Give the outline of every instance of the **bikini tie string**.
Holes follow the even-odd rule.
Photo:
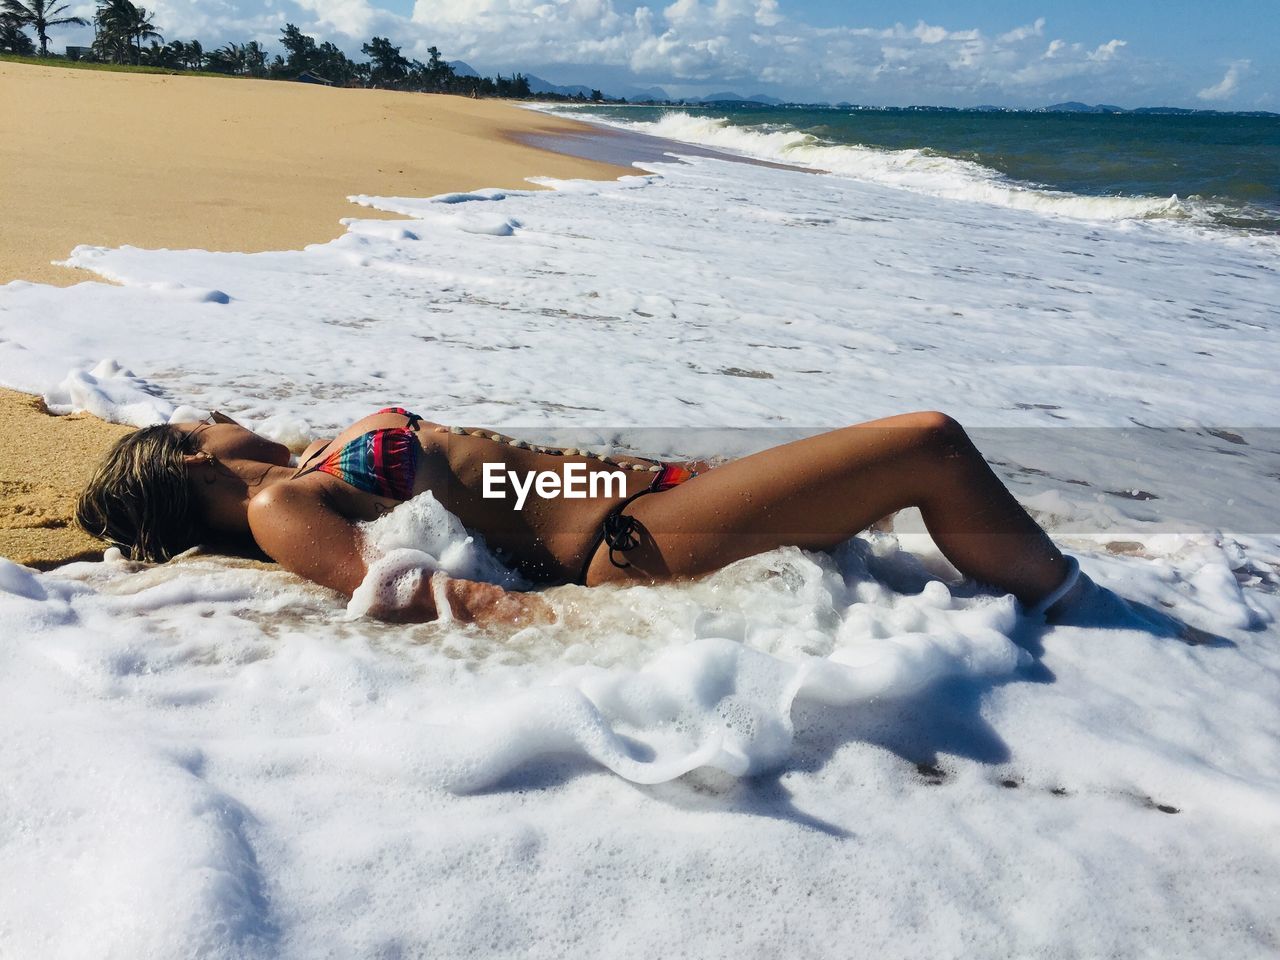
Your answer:
[[[619,569],[625,569],[631,565],[624,560],[620,561],[614,556],[615,552],[624,553],[640,545],[639,531],[643,526],[636,518],[622,513],[623,509],[639,497],[655,491],[648,489],[633,494],[606,515],[602,523],[603,540],[608,545],[610,562]]]

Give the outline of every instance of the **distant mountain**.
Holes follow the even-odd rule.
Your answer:
[[[628,87],[617,91],[610,91],[610,95],[621,96],[632,102],[643,102],[666,101],[671,99],[669,95],[663,88],[655,86],[647,88]]]
[[[582,85],[558,85],[532,74],[524,73],[532,93],[554,93],[572,97],[579,95],[590,98],[593,88]],[[464,61],[458,60],[447,62],[456,75],[466,77],[481,77],[481,73]],[[659,91],[662,95],[658,99],[665,99],[665,91]]]
[[[1040,109],[1044,112],[1062,112],[1098,114],[1127,112],[1122,108],[1115,106],[1102,104],[1096,105],[1090,105],[1080,102],[1073,101],[1050,105]]]
[[[1196,109],[1176,107],[1143,107],[1128,109],[1113,105],[1106,104],[1090,105],[1074,101],[1050,105],[1032,112],[1061,112],[1103,114],[1172,115],[1226,115],[1260,117],[1274,117],[1280,114],[1263,111],[1221,111],[1209,109]]]
[[[665,102],[671,99],[667,91],[657,86],[647,87],[627,87],[612,89],[597,88],[582,84],[558,84],[531,73],[524,72],[532,93],[549,93],[571,97],[581,96],[589,99],[594,89],[602,89],[606,96],[615,99],[624,98],[631,102]],[[464,61],[457,60],[448,62],[458,76],[480,77],[481,73]]]
[[[453,69],[454,73],[458,76],[469,77],[480,77],[481,74],[464,61],[457,60],[447,62],[448,66]]]
[[[525,76],[533,93],[552,93],[572,97],[577,96],[590,97],[593,91],[592,87],[579,84],[571,85],[560,85],[552,83],[535,75],[526,73]]]
[[[762,94],[756,94],[748,97],[731,92],[721,92],[699,97],[683,98],[690,102],[698,102],[706,104],[717,103],[757,103],[767,105],[782,105],[785,101]]]

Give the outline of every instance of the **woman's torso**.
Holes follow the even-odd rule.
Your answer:
[[[420,419],[411,428],[417,440],[412,495],[429,491],[468,528],[481,535],[500,557],[534,582],[563,582],[575,579],[594,544],[605,514],[626,497],[648,487],[653,474],[646,470],[625,469],[593,457],[551,454],[511,444],[486,431],[451,432],[448,427]],[[314,467],[343,446],[381,429],[404,430],[410,419],[401,413],[381,412],[357,421],[332,440],[313,443],[300,458],[301,470],[290,483],[305,484],[341,515],[356,521],[373,520],[394,508],[401,500],[369,492]],[[561,495],[539,496],[532,486],[518,511],[511,473],[524,485],[530,474],[549,472],[562,477],[567,464],[582,464],[574,490],[597,495],[578,498]],[[599,476],[592,487],[592,474],[620,473],[619,479],[607,486]],[[486,464],[491,464],[489,492],[500,496],[486,496]],[[494,475],[503,476],[503,482],[494,482]]]

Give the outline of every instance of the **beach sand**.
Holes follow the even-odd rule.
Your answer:
[[[86,415],[51,416],[37,397],[0,389],[0,555],[26,565],[44,569],[69,560],[100,556],[104,545],[80,531],[72,519],[76,497],[106,448],[131,429]]]
[[[342,235],[342,217],[392,217],[346,201],[351,193],[420,197],[484,187],[536,189],[524,179],[531,176],[608,179],[634,172],[630,168],[542,150],[519,138],[585,132],[592,128],[500,102],[449,96],[331,88],[286,82],[102,72],[0,62],[0,164],[7,186],[0,194],[0,284],[21,280],[64,286],[96,278],[85,271],[53,265],[79,244],[252,252],[296,248]],[[78,531],[72,519],[75,494],[106,448],[127,429],[88,417],[51,417],[34,397],[0,389],[0,555],[41,568],[99,553],[102,546]]]
[[[0,284],[16,279],[66,285],[93,278],[83,271],[50,265],[79,244],[252,252],[296,248],[340,236],[340,218],[392,216],[349,204],[348,194],[421,197],[484,187],[535,189],[525,177],[613,178],[635,170],[551,152],[518,141],[518,136],[584,132],[592,128],[497,101],[386,91],[337,89],[289,82],[102,72],[0,62],[0,123],[9,134],[0,140],[0,168],[11,185],[0,193]]]

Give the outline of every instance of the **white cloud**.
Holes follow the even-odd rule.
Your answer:
[[[998,42],[1002,44],[1018,43],[1033,37],[1042,37],[1047,20],[1043,17],[1039,17],[1033,24],[1018,27],[998,37]]]
[[[375,23],[381,18],[379,12],[374,10],[366,0],[293,0],[299,7],[312,13],[317,24],[354,37],[372,36]]]
[[[1045,57],[1040,43],[1048,26],[1045,17],[991,36],[977,29],[919,22],[909,25],[816,28],[786,16],[781,0],[673,0],[665,5],[641,4],[626,16],[617,15],[613,0],[590,0],[590,16],[584,16],[585,0],[417,0],[412,19],[453,56],[485,62],[539,66],[596,64],[630,73],[638,81],[692,90],[699,84],[750,86],[764,82],[793,95],[844,97],[871,102],[899,102],[933,97],[1036,98],[1043,95],[1026,87],[1028,75],[1036,81],[1103,73],[1125,40],[1112,40],[1091,51],[1080,44],[1053,40],[1047,56],[1058,62],[1027,75],[1026,66]]]
[[[1230,64],[1220,82],[1197,92],[1197,98],[1206,101],[1215,101],[1227,99],[1237,92],[1240,78],[1251,66],[1251,60],[1239,60]]]
[[[940,43],[948,39],[948,31],[940,26],[932,26],[920,21],[911,32],[914,37],[923,43],[930,45]]]
[[[154,0],[157,22],[168,39],[200,38],[206,45],[254,39],[275,43],[285,21],[358,55],[360,44],[376,33],[403,45],[406,55],[425,58],[427,46],[437,45],[447,58],[471,61],[483,70],[533,70],[559,82],[659,84],[675,92],[704,93],[713,87],[754,94],[764,85],[782,96],[859,100],[868,103],[943,102],[1037,102],[1111,92],[1128,59],[1118,55],[1126,40],[1090,41],[1051,37],[1045,17],[988,34],[960,23],[872,24],[818,28],[790,15],[799,0],[536,0],[416,0],[410,17],[399,16],[378,5],[386,0]]]
[[[1118,53],[1120,49],[1127,45],[1127,41],[1118,39],[1114,39],[1099,46],[1092,52],[1088,55],[1088,59],[1101,62],[1108,61],[1114,59]]]

